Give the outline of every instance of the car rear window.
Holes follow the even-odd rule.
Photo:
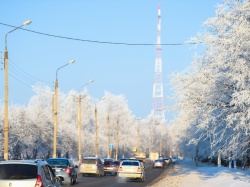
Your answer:
[[[104,165],[110,165],[115,164],[111,161],[106,161],[105,160]]]
[[[85,164],[96,164],[96,160],[94,159],[82,159],[82,163]]]
[[[53,165],[51,166],[56,165],[63,166],[67,166],[69,162],[67,161],[69,160],[55,159],[51,160],[53,159],[49,160],[46,161],[50,164],[48,165]]]
[[[37,178],[37,170],[38,170],[36,165],[22,164],[1,164],[0,167],[0,179],[8,179],[15,180],[26,179],[30,179]]]
[[[131,162],[123,161],[122,164],[122,166],[139,166],[139,162]]]

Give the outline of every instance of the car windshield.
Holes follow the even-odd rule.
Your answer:
[[[1,164],[0,167],[0,179],[8,179],[15,180],[26,179],[30,179],[37,178],[37,170],[38,170],[36,165],[24,164]]]
[[[111,161],[106,161],[105,160],[104,165],[110,165],[115,164]]]
[[[130,162],[124,161],[123,163],[122,161],[122,166],[139,166],[139,162]]]
[[[155,162],[163,162],[163,160],[155,160]]]
[[[66,166],[68,165],[68,160],[56,159],[52,159],[50,160],[50,159],[46,161],[50,164],[48,165],[52,165],[53,167],[53,165]]]

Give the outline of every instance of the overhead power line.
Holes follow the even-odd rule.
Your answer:
[[[37,34],[43,35],[46,36],[58,38],[70,40],[85,42],[94,43],[102,44],[119,45],[137,46],[155,46],[158,44],[146,43],[132,43],[120,42],[104,41],[96,40],[82,39],[69,37],[65,36],[61,36],[52,34],[45,33],[31,30],[22,28],[20,28],[20,29]],[[186,42],[188,43],[163,43],[160,45],[165,46],[175,46],[186,45],[190,45],[199,44],[195,42],[189,42],[191,43]],[[3,23],[0,23],[0,25],[2,25],[15,28],[17,27],[15,26]]]

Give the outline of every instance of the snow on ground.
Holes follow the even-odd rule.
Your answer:
[[[195,162],[191,160],[183,160],[179,162],[174,165],[174,170],[167,173],[165,177],[151,187],[250,187],[250,172],[245,171],[238,169],[223,167],[216,167],[210,166],[200,163],[198,167],[195,166]]]

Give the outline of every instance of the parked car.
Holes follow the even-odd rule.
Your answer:
[[[104,176],[104,165],[102,163],[100,158],[90,157],[86,157],[82,158],[81,162],[79,163],[81,163],[79,168],[79,172],[80,172],[82,176],[90,175],[93,174],[91,175],[96,175],[100,177],[100,176]]]
[[[111,161],[105,161],[104,164],[104,175],[109,174],[113,175],[117,175],[118,168],[119,166],[119,162]]]
[[[60,179],[61,183],[66,184],[75,184],[77,180],[77,172],[75,168],[78,168],[78,166],[73,164],[73,162],[71,159],[65,158],[49,158],[47,161],[49,165],[50,165],[54,172],[55,172],[56,176],[60,177]]]
[[[119,167],[117,175],[118,176],[118,180],[129,179],[139,179],[141,183],[145,181],[145,172],[144,168],[140,163],[138,160],[125,160],[123,161],[122,161]]]
[[[165,163],[163,159],[156,159],[158,160],[154,160],[153,164],[153,168],[164,168],[165,167]]]
[[[47,162],[42,160],[9,160],[5,161],[0,161],[0,186],[3,187],[45,187],[50,186],[57,187],[61,187],[60,182],[60,178],[56,176],[54,172]]]

